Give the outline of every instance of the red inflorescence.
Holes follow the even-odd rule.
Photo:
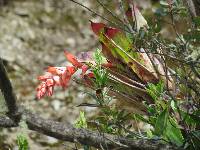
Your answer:
[[[40,84],[37,88],[37,98],[40,99],[44,96],[52,96],[53,92],[55,86],[59,86],[65,89],[67,87],[72,76],[76,71],[80,69],[81,71],[80,77],[87,83],[89,83],[88,79],[94,78],[95,77],[93,72],[90,69],[89,71],[89,66],[84,63],[79,61],[75,56],[67,51],[64,51],[64,53],[68,61],[72,64],[71,66],[61,67],[49,67],[44,75],[38,77],[38,80],[42,82]],[[113,66],[113,64],[112,63],[108,61],[107,63],[101,65],[107,68],[112,68]]]
[[[82,71],[81,76],[88,75],[88,77],[93,77],[92,72],[89,72],[87,75],[86,72],[88,71],[89,67],[85,64],[77,60],[77,58],[72,54],[66,51],[64,53],[67,59],[72,65],[73,66],[59,67],[48,67],[48,68],[45,75],[39,76],[38,79],[39,80],[41,81],[40,85],[37,88],[37,98],[40,99],[44,96],[46,95],[48,96],[52,96],[54,88],[54,86],[61,86],[62,88],[66,88],[73,74],[79,69],[83,70]]]

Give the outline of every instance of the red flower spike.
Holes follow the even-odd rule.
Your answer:
[[[55,85],[58,86],[62,86],[63,88],[63,79],[62,81],[61,76],[52,76],[52,78],[54,81],[54,87]]]
[[[47,93],[47,97],[48,95],[49,97],[53,95],[53,91],[54,87],[52,86],[50,87],[48,87]]]
[[[46,82],[47,92],[47,96],[52,96],[53,92],[53,88],[55,84],[55,83],[53,79],[47,79]]]
[[[48,67],[47,72],[51,73],[53,75],[61,75],[65,72],[66,68],[67,67]]]
[[[54,80],[52,79],[47,79],[46,82],[46,86],[49,87],[54,85]]]
[[[46,88],[47,90],[46,85],[46,84],[47,83],[43,82],[37,87],[37,98],[40,99],[46,94]]]
[[[67,66],[66,69],[70,75],[72,75],[78,70],[73,66]]]
[[[39,75],[38,80],[43,81],[48,79],[51,78],[51,75],[46,75],[48,74],[40,76]]]
[[[75,58],[75,56],[70,53],[66,51],[65,50],[65,55],[70,62],[71,62],[73,66],[59,67],[48,67],[46,74],[38,77],[38,80],[42,81],[40,85],[37,88],[37,98],[40,99],[44,96],[46,95],[48,96],[52,96],[54,88],[54,86],[61,86],[62,88],[66,88],[73,74],[79,69],[83,70],[81,74],[83,78],[85,74],[86,75],[90,78],[94,77],[94,75],[95,74],[91,73],[86,74],[89,68],[87,65],[80,62]]]
[[[63,86],[63,87],[67,87],[68,82],[70,81],[71,77],[77,70],[74,66],[67,66],[65,71],[62,76]]]
[[[77,58],[72,54],[67,51],[64,51],[64,53],[68,61],[74,66],[78,68],[81,68],[83,64],[77,60]]]

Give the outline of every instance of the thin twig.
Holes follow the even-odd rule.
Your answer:
[[[135,8],[135,4],[133,2],[133,5],[129,4],[132,11],[132,16],[133,22],[135,22],[134,30],[135,29],[137,32],[139,29],[140,28],[136,25],[138,25],[138,21],[136,15]],[[133,16],[134,14],[134,18]]]
[[[98,16],[103,19],[110,23],[116,27],[117,27],[122,30],[127,32],[131,32],[127,30],[126,29],[121,27],[121,25],[116,23],[117,22],[114,22],[107,18],[101,15],[93,10],[82,4],[74,0],[68,0],[86,9],[90,12],[97,16]]]
[[[133,35],[135,32],[132,27],[129,21],[128,20],[127,16],[126,15],[122,1],[123,0],[119,0],[120,8],[123,15],[124,19],[128,26],[128,28]]]
[[[99,0],[96,1],[113,17],[114,18],[120,22],[124,24],[124,22],[116,15],[109,9]]]

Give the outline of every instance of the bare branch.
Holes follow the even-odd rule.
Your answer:
[[[0,58],[0,88],[5,99],[7,107],[8,107],[8,116],[14,118],[12,119],[16,119],[17,112],[16,97],[15,93],[14,92],[10,81],[7,75],[6,69],[5,68],[3,64],[3,62]]]
[[[192,16],[192,18],[199,16],[200,16],[200,0],[183,0],[183,1],[187,7],[189,11],[191,16]]]
[[[92,131],[85,129],[81,129],[75,128],[71,125],[49,120],[44,119],[35,114],[28,112],[30,111],[24,111],[22,108],[21,113],[22,114],[23,114],[25,120],[28,126],[28,128],[34,131],[37,131],[46,135],[56,138],[60,140],[72,142],[78,142],[85,145],[93,146],[97,148],[99,148],[102,146],[106,148],[111,149],[117,148],[120,149],[136,149],[140,150],[144,149],[149,150],[157,150],[161,149],[170,150],[176,149],[176,148],[169,145],[161,144],[160,141],[153,140],[149,140],[141,139],[135,140],[108,134],[102,134]],[[16,125],[13,121],[9,119],[4,117],[0,117],[0,126],[3,127],[15,127]]]
[[[198,16],[200,16],[200,0],[193,0],[194,5],[197,17]]]
[[[8,128],[17,126],[17,125],[14,121],[9,118],[5,116],[0,116],[0,127]]]

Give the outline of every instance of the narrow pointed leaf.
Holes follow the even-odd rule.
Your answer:
[[[161,112],[159,116],[157,118],[155,126],[155,134],[159,136],[162,135],[163,135],[164,131],[165,132],[167,125],[169,115],[167,107],[163,112]]]
[[[177,121],[176,123],[175,119],[171,118],[169,118],[168,123],[166,129],[166,135],[167,137],[170,141],[171,142],[177,145],[178,146],[182,146],[184,141],[184,139],[180,129],[178,126]]]
[[[142,57],[144,56],[140,54],[140,52],[134,49],[130,41],[123,32],[118,29],[114,28],[106,27],[101,26],[101,28],[97,27],[98,28],[95,28],[95,26],[100,26],[99,23],[92,23],[92,27],[94,32],[99,34],[97,34],[101,43],[103,44],[103,48],[102,52],[111,62],[115,63],[118,62],[116,61],[125,63],[132,70],[132,74],[134,72],[142,81],[147,82],[151,82],[156,83],[158,80],[156,75],[155,74],[155,70],[153,70],[153,67],[150,68],[148,63],[146,63],[150,61],[146,61],[147,57]],[[99,31],[95,31],[94,31],[94,27],[95,29],[99,29]]]
[[[113,40],[108,38],[105,34],[104,37],[101,39],[104,43],[110,50],[115,52],[117,54],[117,58],[120,59],[129,66],[132,70],[132,72],[136,73],[139,78],[143,81],[147,83],[148,82],[157,83],[158,81],[158,79],[156,75],[154,73],[156,72],[153,70],[147,70],[149,69],[145,67],[144,62],[145,62],[143,58],[143,57],[140,56],[139,52],[134,52],[127,47],[122,45],[124,48],[124,49]]]

